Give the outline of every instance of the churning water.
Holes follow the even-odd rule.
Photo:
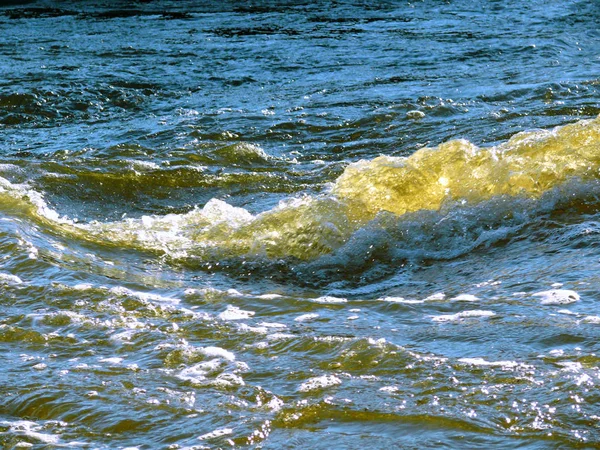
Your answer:
[[[0,9],[0,444],[5,448],[192,449],[240,447],[263,448],[560,448],[600,446],[600,210],[600,5],[585,1],[508,2],[437,1],[185,2],[160,0],[132,2],[15,2]]]

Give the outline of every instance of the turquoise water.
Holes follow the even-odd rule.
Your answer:
[[[0,8],[0,370],[0,442],[4,448],[185,449],[218,448],[590,448],[600,444],[598,316],[600,207],[599,6],[590,2],[378,2],[155,2],[17,2]]]

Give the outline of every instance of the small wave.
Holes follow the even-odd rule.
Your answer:
[[[0,204],[2,208],[24,215],[57,231],[88,241],[164,253],[174,260],[222,260],[226,258],[293,259],[299,261],[316,261],[321,268],[330,265],[354,270],[383,252],[394,258],[453,258],[477,247],[500,241],[517,232],[534,217],[569,202],[597,196],[600,165],[600,117],[548,130],[519,133],[504,144],[488,148],[480,148],[464,140],[452,141],[435,148],[424,148],[408,157],[381,156],[369,161],[360,161],[349,166],[326,194],[289,199],[271,210],[255,215],[246,210],[215,199],[187,213],[152,216],[109,222],[76,223],[60,215],[46,204],[41,194],[23,185],[14,185],[0,178]],[[269,158],[259,147],[236,145],[232,150],[236,157],[242,152],[247,158]]]

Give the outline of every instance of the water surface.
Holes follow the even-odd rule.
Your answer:
[[[377,2],[181,2],[159,0],[144,2],[19,2],[0,8],[0,394],[0,443],[7,448],[390,448],[556,448],[597,446],[600,442],[598,329],[600,201],[599,8],[594,2]]]

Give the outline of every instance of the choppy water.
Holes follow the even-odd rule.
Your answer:
[[[600,226],[600,5],[581,1],[511,2],[168,2],[32,2],[0,7],[0,432],[2,448],[367,448],[560,448],[600,446],[600,314],[599,244]]]

